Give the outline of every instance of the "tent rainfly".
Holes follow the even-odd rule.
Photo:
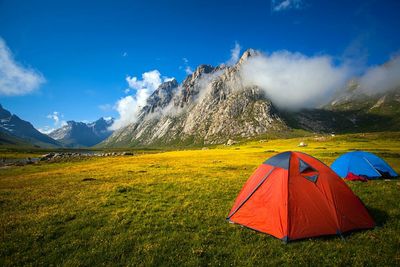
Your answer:
[[[353,175],[360,176],[370,179],[384,178],[397,177],[398,175],[383,159],[375,155],[375,154],[363,151],[352,151],[344,154],[337,158],[331,165],[332,170],[334,170],[340,177],[344,178],[349,177]]]
[[[342,235],[342,233],[357,229],[366,229],[375,227],[375,223],[362,202],[339,176],[327,166],[318,160],[304,153],[288,151],[278,154],[267,160],[257,168],[245,184],[237,197],[227,218],[229,222],[239,224],[263,233],[269,234],[286,242],[293,240],[325,235]]]

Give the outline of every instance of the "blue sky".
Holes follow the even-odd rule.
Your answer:
[[[400,1],[308,1],[304,0],[262,1],[196,1],[118,1],[114,0],[80,1],[41,1],[0,0],[0,35],[16,65],[41,77],[36,81],[25,77],[21,85],[26,81],[30,87],[15,94],[0,94],[0,103],[9,110],[34,124],[36,128],[59,127],[62,120],[92,121],[102,116],[118,116],[117,111],[112,108],[118,100],[126,96],[125,91],[128,87],[126,76],[141,78],[142,73],[157,69],[162,76],[175,77],[179,82],[185,78],[187,66],[192,69],[203,63],[215,65],[225,62],[231,57],[231,50],[237,42],[242,49],[253,48],[269,53],[280,50],[299,52],[306,56],[329,55],[339,64],[346,58],[356,58],[367,66],[382,64],[400,49],[399,19]],[[58,117],[58,124],[54,120],[54,115]]]

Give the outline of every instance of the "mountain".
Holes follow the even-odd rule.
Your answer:
[[[400,87],[384,91],[377,89],[374,94],[367,93],[361,88],[357,79],[351,81],[327,104],[318,108],[294,110],[278,109],[259,87],[243,85],[240,70],[242,64],[251,57],[256,56],[260,53],[249,48],[242,56],[236,64],[232,66],[221,65],[216,67],[208,65],[201,65],[180,84],[175,80],[169,81],[160,85],[147,100],[147,104],[142,108],[136,121],[116,131],[99,145],[106,147],[144,146],[196,145],[225,143],[230,139],[241,139],[258,137],[264,135],[283,135],[292,134],[294,129],[299,129],[311,132],[358,132],[371,131],[400,130]]]
[[[373,94],[364,92],[357,80],[353,80],[349,84],[346,91],[341,95],[328,104],[325,108],[327,110],[347,115],[348,119],[352,122],[354,128],[355,128],[359,131],[370,131],[389,130],[396,131],[400,130],[400,86],[391,89],[383,92],[378,90]]]
[[[33,145],[28,143],[27,141],[19,138],[15,136],[13,136],[5,131],[1,131],[0,129],[0,146],[13,147],[32,147]]]
[[[285,122],[280,118],[279,113],[259,87],[244,87],[241,83],[239,76],[240,65],[248,58],[258,53],[253,50],[247,50],[242,56],[236,65],[232,66],[223,65],[216,67],[208,65],[201,65],[179,85],[176,80],[170,81],[163,84],[148,98],[147,105],[143,107],[136,122],[116,131],[100,145],[111,147],[134,146],[145,146],[199,144],[210,144],[223,143],[229,139],[255,137],[265,133],[289,130]]]
[[[22,145],[30,144],[42,147],[55,147],[60,146],[60,143],[50,137],[46,135],[41,133],[32,126],[32,124],[19,118],[17,115],[11,113],[0,105],[0,143],[7,145],[7,144]]]
[[[348,133],[361,132],[384,131],[400,131],[400,87],[385,91],[381,91],[377,90],[377,93],[371,94],[364,93],[357,80],[351,80],[347,86],[347,88],[338,95],[326,105],[318,109],[307,109],[294,112],[283,111],[282,114],[284,119],[291,128],[297,128],[315,132],[329,132]]]
[[[93,146],[99,143],[107,138],[111,135],[112,131],[108,130],[114,121],[114,119],[110,118],[101,118],[95,122],[89,123],[70,121],[68,121],[66,125],[60,128],[55,130],[49,134],[49,136],[63,144],[64,146],[71,147],[88,147]]]

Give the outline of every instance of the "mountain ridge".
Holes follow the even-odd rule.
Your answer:
[[[13,143],[24,143],[42,147],[58,147],[62,145],[55,140],[48,136],[38,131],[30,122],[23,120],[16,115],[7,110],[0,104],[0,131],[3,132],[2,143],[7,144],[10,142]]]
[[[208,65],[200,65],[192,74],[187,76],[181,84],[176,86],[174,95],[168,97],[170,100],[166,108],[162,112],[142,113],[138,121],[114,132],[108,139],[100,144],[104,146],[151,145],[161,144],[165,145],[177,143],[188,144],[212,144],[221,143],[230,138],[245,137],[254,137],[263,133],[288,129],[286,125],[279,117],[276,109],[260,88],[254,87],[243,88],[239,75],[239,65],[257,52],[248,49],[241,57],[236,65],[230,66],[223,65],[215,67]],[[145,106],[142,110],[153,110]],[[161,86],[152,94],[157,94]],[[147,105],[153,105],[148,101]]]
[[[99,143],[111,135],[112,131],[108,129],[114,122],[113,118],[106,119],[102,117],[94,122],[87,123],[83,122],[77,122],[72,120],[67,122],[67,124],[49,133],[49,136],[56,140],[62,144],[66,147],[90,147],[95,145]]]
[[[390,92],[374,95],[367,95],[359,100],[360,92],[357,88],[357,82],[349,84],[345,94],[336,95],[329,104],[318,108],[291,110],[276,107],[266,95],[262,89],[256,86],[247,86],[243,84],[240,75],[240,66],[250,58],[261,53],[252,49],[245,51],[235,65],[229,66],[223,64],[216,67],[209,65],[199,65],[193,73],[189,75],[179,84],[174,80],[173,85],[162,84],[153,93],[141,111],[136,122],[117,130],[107,139],[99,145],[104,147],[190,145],[194,144],[203,145],[224,143],[230,139],[254,138],[263,134],[291,132],[294,128],[313,132],[346,132],[386,130],[399,130],[400,121],[393,116],[399,113],[394,109],[400,106],[399,101],[391,103],[396,107],[386,112],[371,112],[370,109],[385,109],[390,99],[400,99],[399,89],[394,90],[392,95],[382,98],[384,94],[390,94]],[[156,98],[167,86],[171,87],[168,94],[163,98]],[[388,126],[384,118],[389,118],[393,126]],[[348,104],[348,110],[344,109],[343,102]],[[367,98],[370,104],[362,105]]]

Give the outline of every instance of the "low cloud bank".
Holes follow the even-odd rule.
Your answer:
[[[15,60],[10,49],[7,46],[4,40],[0,36],[0,95],[12,96],[23,95],[30,93],[34,91],[39,88],[39,86],[45,82],[45,80],[42,74],[32,69],[23,66],[17,62]]]
[[[378,66],[370,67],[360,79],[360,87],[361,91],[367,94],[375,94],[380,92],[384,92],[400,87],[400,54],[391,59],[388,63]]]
[[[116,103],[115,108],[119,114],[120,117],[116,120],[110,128],[110,130],[116,130],[126,126],[137,121],[141,108],[145,106],[148,98],[159,86],[161,83],[169,81],[174,78],[162,77],[158,70],[153,70],[142,74],[142,78],[141,80],[136,77],[127,76],[126,80],[129,87],[126,91],[126,93],[131,93],[133,90],[133,94],[122,98]]]
[[[386,92],[400,87],[400,55],[393,56],[386,64],[370,67],[366,67],[361,71],[361,75],[356,76],[360,71],[359,66],[350,62],[335,64],[330,56],[326,55],[308,56],[298,53],[294,53],[287,51],[280,51],[270,54],[258,54],[245,61],[241,67],[240,74],[244,86],[257,86],[263,89],[267,97],[271,99],[273,103],[282,108],[288,109],[315,108],[326,104],[332,100],[334,95],[346,93],[347,85],[351,78],[359,82],[359,88],[355,93],[372,95]]]
[[[339,89],[344,87],[352,72],[349,68],[343,65],[335,65],[331,57],[325,55],[309,57],[299,53],[293,53],[286,51],[279,51],[269,55],[265,54],[256,55],[248,59],[241,67],[240,74],[244,86],[257,86],[263,89],[272,102],[280,107],[289,109],[308,108],[316,107],[330,100],[335,92]]]

